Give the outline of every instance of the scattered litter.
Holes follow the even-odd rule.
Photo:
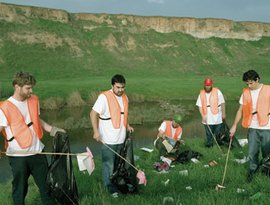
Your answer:
[[[139,148],[142,150],[150,153],[153,152],[154,149],[150,149],[145,147],[141,147],[143,148]]]
[[[220,190],[227,188],[225,186],[218,184],[217,184],[215,188],[216,191],[222,191]]]
[[[158,162],[155,162],[153,166],[155,170],[156,169],[158,171],[164,171],[162,170],[167,171],[168,171],[170,167],[168,163],[166,162],[162,163]]]
[[[191,161],[196,164],[196,163],[200,163],[200,161],[199,160],[195,158],[191,158]]]
[[[147,183],[147,182],[145,174],[143,171],[139,170],[136,176],[139,180],[138,184],[144,184],[145,187]]]
[[[245,191],[245,189],[237,188],[237,191],[235,192],[240,193],[244,193]]]
[[[172,203],[171,202],[173,203],[174,201],[173,197],[164,197],[163,199],[163,203],[164,205],[168,203]]]
[[[162,181],[162,184],[166,186],[167,186],[170,180],[170,179],[165,180],[167,181]]]
[[[163,156],[161,156],[160,159],[161,161],[166,162],[170,167],[172,160]]]
[[[248,157],[244,156],[244,158],[242,159],[235,159],[233,160],[240,164],[243,164],[247,162],[248,161],[249,161]]]
[[[140,159],[140,157],[136,155],[134,155],[134,161],[136,161]]]
[[[218,163],[214,160],[212,160],[208,162],[208,165],[211,167],[213,167],[217,165]]]
[[[210,166],[207,164],[204,165],[205,168],[209,168]]]
[[[93,158],[93,156],[91,150],[87,147],[86,146],[86,151],[88,151],[77,155],[77,159],[79,168],[80,171],[84,171],[87,170],[88,174],[91,175],[95,168],[95,164]]]
[[[186,189],[187,190],[192,190],[192,187],[191,186],[187,186]]]
[[[183,170],[179,171],[179,174],[183,176],[188,176],[188,170]]]
[[[246,139],[238,139],[238,141],[241,147],[244,147],[247,143],[248,145],[248,140]]]
[[[170,167],[174,168],[176,166],[174,165],[170,165]]]
[[[255,200],[259,199],[262,195],[262,193],[260,192],[258,192],[256,193],[250,197],[251,200]]]

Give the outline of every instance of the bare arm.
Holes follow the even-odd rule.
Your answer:
[[[233,137],[236,131],[237,127],[238,124],[242,117],[242,113],[243,107],[244,106],[240,105],[238,110],[236,114],[234,122],[230,130],[230,137]]]
[[[202,118],[202,122],[207,123],[207,115],[204,115],[202,109],[202,107],[199,107],[199,111],[201,115]]]
[[[40,118],[41,126],[45,131],[50,133],[52,129],[52,126],[50,125],[46,122],[41,119]]]
[[[97,140],[95,141],[99,141],[101,140],[100,138],[100,134],[98,128],[98,113],[96,111],[92,110],[90,113],[90,118],[93,129],[93,138]]]

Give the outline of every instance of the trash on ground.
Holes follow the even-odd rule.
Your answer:
[[[95,164],[93,158],[93,156],[91,151],[87,146],[86,148],[87,152],[81,153],[82,154],[77,154],[77,156],[78,166],[80,171],[84,171],[87,170],[88,174],[91,175],[95,168]]]
[[[196,163],[200,163],[200,161],[199,160],[195,158],[191,158],[191,161],[196,164]]]
[[[140,170],[138,171],[136,176],[139,180],[138,184],[144,184],[145,187],[147,183],[147,182],[145,174],[143,171]]]
[[[188,170],[183,170],[179,171],[179,174],[183,176],[188,176]]]
[[[142,150],[150,153],[154,151],[154,149],[150,149],[145,147],[141,147],[143,148],[139,148]]]
[[[162,184],[166,186],[169,184],[170,179],[165,180],[167,181],[162,181]]]
[[[166,162],[170,167],[172,160],[163,156],[161,156],[160,159],[161,161]]]
[[[163,199],[163,203],[164,205],[168,203],[173,203],[174,201],[173,197],[171,197],[167,196],[169,197],[164,197]]]
[[[154,168],[155,169],[160,172],[161,171],[168,171],[170,167],[168,163],[166,162],[161,163],[159,162],[155,162],[153,166]]]
[[[216,166],[218,163],[214,160],[210,160],[208,163],[209,166],[212,167]]]
[[[238,139],[238,141],[241,147],[244,147],[247,143],[248,145],[248,140],[246,139]]]
[[[245,191],[245,189],[237,188],[236,192],[239,193],[244,193]]]
[[[187,190],[192,190],[192,187],[191,186],[187,186],[186,189]]]
[[[204,168],[209,168],[210,167],[207,163],[206,165],[205,163]]]
[[[244,158],[242,159],[235,159],[233,160],[240,164],[243,164],[249,161],[248,157],[244,156]]]

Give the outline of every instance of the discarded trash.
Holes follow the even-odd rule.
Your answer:
[[[211,167],[216,166],[218,163],[214,160],[212,160],[208,162],[208,165]]]
[[[95,166],[92,153],[90,149],[87,146],[86,149],[87,152],[82,153],[77,155],[77,159],[80,172],[81,171],[87,170],[88,174],[91,175],[95,168]]]
[[[196,163],[200,163],[200,161],[199,160],[195,158],[191,158],[191,161],[196,164]]]
[[[244,193],[245,191],[245,189],[237,188],[237,191],[235,192],[240,193]]]
[[[172,160],[170,160],[170,159],[163,156],[161,156],[160,159],[161,161],[166,162],[170,167]]]
[[[173,197],[164,197],[163,199],[163,203],[164,205],[168,203],[174,202],[174,201]]]
[[[207,164],[204,165],[205,168],[209,168],[210,166]]]
[[[162,185],[163,183],[166,187],[167,186],[170,180],[170,179],[165,180],[167,181],[162,181]]]
[[[167,162],[162,163],[158,162],[155,162],[153,166],[154,168],[155,169],[160,172],[160,171],[164,171],[162,170],[167,171],[168,171],[170,166],[169,165]]]
[[[248,140],[246,139],[238,139],[238,141],[241,147],[244,147],[247,143],[248,145]]]
[[[187,190],[192,190],[192,187],[191,186],[187,186],[186,189]]]
[[[139,148],[142,150],[150,153],[151,151],[152,153],[154,149],[150,149],[145,147],[141,147],[143,148]]]
[[[260,192],[258,192],[256,193],[250,197],[251,200],[255,200],[259,199],[262,195],[262,193]]]
[[[242,159],[235,159],[233,160],[240,164],[243,164],[247,162],[248,161],[249,161],[248,157],[244,156],[244,158]]]
[[[179,171],[179,174],[183,176],[188,176],[188,170],[183,170]]]
[[[145,174],[143,171],[139,170],[136,176],[139,180],[138,184],[144,184],[145,187],[147,183],[147,182]]]
[[[134,161],[138,161],[136,160],[140,159],[140,157],[136,155],[134,155]]]

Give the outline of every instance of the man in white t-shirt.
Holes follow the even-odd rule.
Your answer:
[[[255,173],[259,167],[259,153],[261,148],[262,153],[262,157],[265,158],[270,152],[270,121],[269,117],[270,111],[270,86],[261,84],[259,74],[253,70],[249,70],[243,74],[243,80],[249,88],[244,88],[241,96],[239,102],[240,105],[238,110],[233,124],[230,130],[230,136],[233,137],[236,131],[239,122],[243,115],[242,124],[243,128],[248,128],[248,134],[247,134],[249,149],[248,153],[249,161],[249,168],[247,177],[247,181],[251,182],[253,177]]]
[[[90,113],[90,117],[94,133],[93,138],[103,143],[101,153],[102,151],[102,172],[103,180],[104,184],[113,197],[117,197],[119,192],[116,186],[111,182],[110,178],[113,173],[115,163],[117,158],[116,154],[111,151],[107,146],[108,146],[117,153],[120,153],[125,141],[127,131],[132,132],[135,130],[130,126],[128,122],[128,99],[124,91],[126,82],[124,76],[117,74],[112,77],[111,82],[111,89],[101,93],[98,98],[93,107]]]
[[[13,176],[12,187],[12,198],[15,205],[20,204],[24,204],[24,200],[28,189],[28,179],[30,175],[32,175],[39,189],[41,197],[42,203],[50,205],[55,203],[49,194],[46,185],[46,181],[48,166],[46,155],[37,154],[42,152],[44,146],[41,140],[43,134],[43,130],[50,133],[51,136],[55,136],[57,131],[64,132],[64,130],[51,126],[39,118],[39,104],[38,97],[32,94],[32,89],[36,82],[35,78],[27,72],[19,72],[14,75],[13,82],[14,94],[5,101],[1,102],[0,109],[0,130],[3,134],[5,140],[6,154],[8,157]]]
[[[213,145],[213,137],[215,137],[219,134],[222,127],[222,124],[226,117],[225,112],[225,101],[222,93],[218,88],[214,87],[213,88],[213,83],[212,79],[208,78],[204,80],[204,89],[200,91],[196,104],[199,108],[199,111],[201,115],[202,119],[202,123],[204,126],[206,134],[206,139],[205,146],[208,147],[212,147]]]

